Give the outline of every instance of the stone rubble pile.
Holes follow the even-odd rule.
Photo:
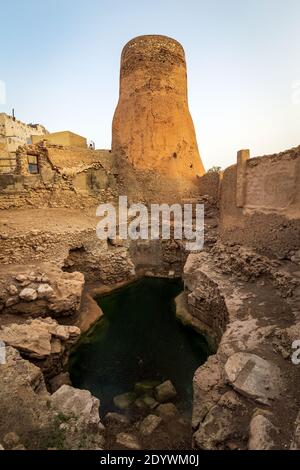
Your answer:
[[[13,347],[19,351],[24,357],[41,360],[45,359],[52,354],[60,354],[64,353],[66,348],[76,342],[80,334],[80,329],[75,326],[69,326],[59,325],[56,320],[50,318],[40,319],[42,318],[28,320],[21,324],[11,324],[0,329],[0,338],[5,344]]]
[[[104,419],[109,448],[112,449],[126,449],[130,450],[147,449],[174,448],[190,449],[190,437],[191,427],[188,419],[187,421],[172,401],[178,398],[176,389],[170,380],[160,383],[153,381],[146,380],[135,384],[134,391],[129,392],[119,395],[114,398],[114,404],[120,411],[107,413]]]
[[[288,297],[292,295],[294,290],[300,285],[300,281],[293,276],[281,269],[281,261],[277,259],[271,259],[266,256],[257,253],[250,248],[231,243],[225,244],[219,241],[214,246],[211,251],[215,264],[223,274],[233,274],[241,280],[247,282],[255,280],[262,276],[268,276],[276,288],[278,288],[283,297]]]
[[[55,267],[49,265],[48,273],[44,272],[32,271],[16,266],[12,271],[10,277],[10,282],[7,281],[7,271],[3,277],[0,273],[0,312],[6,313],[27,314],[31,316],[42,316],[49,315],[53,316],[70,315],[75,313],[79,310],[84,283],[84,278],[83,274],[78,272],[66,273]]]

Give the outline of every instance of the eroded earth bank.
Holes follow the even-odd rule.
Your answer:
[[[213,196],[199,195],[197,199],[207,207],[205,223],[205,246],[201,252],[188,254],[179,241],[127,242],[116,240],[99,241],[95,234],[96,219],[89,210],[70,211],[60,208],[3,210],[1,214],[1,323],[0,338],[6,345],[6,364],[1,364],[1,410],[0,435],[3,448],[187,448],[193,446],[200,449],[242,449],[299,448],[299,401],[298,397],[299,369],[291,360],[292,344],[299,336],[299,252],[293,250],[268,257],[252,247],[222,240],[219,230],[219,202]],[[149,403],[138,416],[130,421],[124,408],[117,413],[110,413],[100,422],[99,401],[88,392],[72,387],[67,373],[69,352],[78,339],[103,314],[93,297],[146,275],[171,278],[182,276],[185,290],[176,298],[176,312],[179,319],[207,337],[212,350],[217,351],[195,372],[192,423],[178,411],[172,394],[160,404],[155,400]]]

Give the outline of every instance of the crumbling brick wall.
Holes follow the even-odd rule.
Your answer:
[[[66,147],[53,145],[42,142],[35,145],[19,146],[16,155],[16,167],[13,174],[5,175],[0,175],[0,209],[28,206],[33,207],[71,207],[76,208],[94,206],[101,202],[104,196],[105,201],[113,195],[116,184],[110,160],[110,152],[102,150],[97,151],[81,148]],[[32,175],[29,165],[33,157],[37,164],[37,173]]]

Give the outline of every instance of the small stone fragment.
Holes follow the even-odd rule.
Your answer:
[[[48,284],[42,284],[38,287],[37,291],[39,299],[40,298],[46,298],[50,297],[53,293],[54,292],[52,287]]]
[[[36,290],[31,288],[25,288],[20,292],[19,296],[21,299],[29,302],[37,299],[38,295]]]

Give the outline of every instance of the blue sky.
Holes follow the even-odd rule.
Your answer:
[[[190,108],[196,129],[199,148],[206,168],[216,165],[227,166],[235,162],[236,150],[250,147],[252,156],[275,152],[300,144],[300,47],[299,42],[300,0],[212,0],[208,1],[196,0],[25,0],[0,0],[1,27],[0,32],[0,79],[6,83],[6,104],[0,104],[0,112],[10,112],[14,106],[17,118],[26,122],[41,122],[51,131],[70,129],[95,141],[98,148],[109,148],[111,143],[111,123],[118,96],[120,51],[128,40],[140,34],[164,34],[175,38],[183,44],[187,58]]]

